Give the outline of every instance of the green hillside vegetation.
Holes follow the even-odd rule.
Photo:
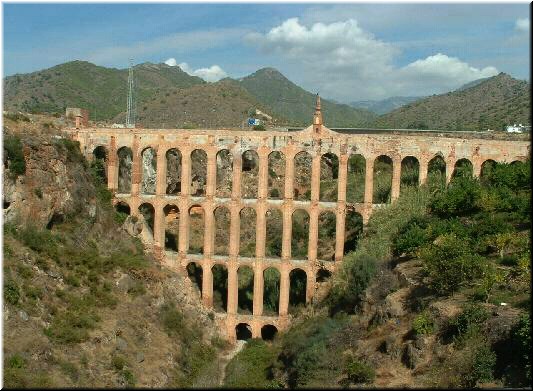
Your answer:
[[[516,123],[531,124],[530,107],[530,86],[528,82],[515,79],[501,72],[499,75],[486,79],[468,88],[429,97],[404,106],[380,117],[375,121],[374,125],[379,128],[426,129],[479,131],[488,129],[497,130],[503,130],[504,126]]]
[[[313,116],[316,99],[316,95],[309,92],[294,84],[274,68],[265,68],[239,80],[242,86],[252,94],[261,103],[271,108],[273,113],[284,118],[290,119],[293,126],[299,125],[304,126],[309,124]],[[377,117],[370,111],[353,108],[347,105],[334,103],[322,98],[322,110],[325,124],[329,127],[364,127]]]
[[[531,341],[529,308],[531,299],[529,238],[531,205],[530,164],[526,163],[495,164],[487,169],[479,181],[460,172],[447,187],[438,176],[429,176],[427,185],[420,188],[405,187],[398,201],[388,207],[376,210],[356,250],[345,257],[341,269],[334,275],[328,297],[299,316],[288,331],[279,334],[271,344],[253,340],[233,360],[227,368],[225,384],[231,387],[296,387],[387,386],[391,375],[406,379],[395,386],[422,386],[452,388],[469,388],[477,386],[524,387],[531,382],[530,345]],[[403,290],[391,270],[401,266],[420,271],[420,285],[414,285],[406,299],[407,313],[403,316],[391,315],[382,303]]]

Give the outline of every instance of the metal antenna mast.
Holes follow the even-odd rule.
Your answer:
[[[133,64],[133,60],[130,58],[130,62],[128,78],[128,88],[127,105],[126,128],[135,128],[136,112],[134,92]]]

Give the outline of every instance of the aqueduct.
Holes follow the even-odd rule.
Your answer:
[[[319,98],[311,126],[297,131],[218,130],[79,128],[68,130],[88,159],[105,159],[108,188],[113,192],[115,206],[133,216],[144,218],[149,235],[142,236],[146,246],[152,249],[162,264],[187,274],[199,284],[203,305],[213,307],[215,294],[222,294],[223,312],[215,315],[229,340],[245,335],[268,338],[279,329],[286,328],[290,319],[289,306],[296,300],[311,302],[316,292],[317,282],[334,270],[351,244],[345,239],[354,232],[357,221],[367,222],[373,210],[386,201],[393,201],[400,196],[402,172],[406,166],[414,167],[417,175],[409,180],[424,184],[433,163],[440,162],[447,183],[460,165],[470,166],[470,175],[479,176],[485,163],[489,161],[509,162],[525,160],[529,153],[529,141],[494,139],[457,133],[390,132],[377,134],[334,131],[323,125]],[[377,168],[383,162],[390,164],[390,193],[383,195],[374,188],[375,179],[383,174]],[[275,305],[265,306],[265,284],[274,284]],[[245,284],[253,290],[252,298],[240,293]],[[292,284],[299,284],[301,292],[291,293]],[[292,233],[297,230],[304,239],[295,241]],[[333,228],[322,234],[319,228],[328,224]],[[228,279],[221,284],[218,276]],[[330,168],[329,176],[323,172]],[[327,240],[332,243],[328,251]]]

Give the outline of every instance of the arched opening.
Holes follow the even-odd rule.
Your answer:
[[[330,211],[321,212],[318,218],[318,235],[317,258],[326,261],[334,261],[335,257],[336,229],[336,214]]]
[[[304,151],[302,151],[295,155],[294,160],[294,200],[311,200],[311,185],[312,163],[312,158],[310,154]]]
[[[443,157],[439,154],[434,157],[428,162],[427,185],[431,188],[440,187],[444,186],[446,182],[446,163]]]
[[[166,151],[166,170],[167,168],[166,177],[166,194],[173,195],[177,195],[181,193],[181,182],[182,160],[181,152],[177,149],[173,148]]]
[[[132,174],[132,152],[130,148],[126,147],[121,147],[117,152],[118,161],[119,165],[118,176],[118,193],[126,194],[131,192]]]
[[[131,213],[131,210],[129,205],[125,202],[124,201],[120,201],[115,204],[115,211],[120,214],[123,215],[128,215],[128,217]]]
[[[265,255],[268,257],[281,257],[282,249],[283,218],[282,213],[279,209],[269,209],[266,213],[266,232]]]
[[[296,268],[291,271],[289,275],[290,281],[289,304],[289,313],[295,313],[301,307],[305,305],[306,301],[306,292],[307,278],[306,273],[302,269]]]
[[[488,181],[491,176],[493,171],[497,164],[494,160],[488,159],[482,163],[480,173],[480,179],[483,183],[484,182]]]
[[[309,214],[304,209],[298,209],[293,212],[292,217],[292,226],[291,249],[291,257],[294,259],[307,259],[308,251],[309,227]]]
[[[201,196],[205,195],[206,191],[207,173],[207,155],[205,151],[200,149],[196,149],[191,152],[191,173],[190,194],[193,196]]]
[[[329,152],[321,156],[320,163],[320,191],[319,197],[320,201],[331,202],[336,202],[338,195],[338,179],[339,161],[337,155]]]
[[[472,164],[469,159],[464,158],[463,159],[459,159],[455,164],[454,169],[452,176],[452,178],[462,177],[466,177],[471,178],[473,175],[473,168]]]
[[[285,181],[285,156],[282,152],[278,151],[274,151],[268,155],[268,198],[273,199],[284,199]]]
[[[419,173],[420,167],[418,159],[412,156],[407,156],[402,160],[401,165],[400,191],[401,192],[406,188],[415,186],[416,188],[419,184]]]
[[[173,251],[178,252],[179,236],[179,209],[176,205],[168,204],[163,209],[165,217],[165,250]]]
[[[254,278],[254,273],[252,268],[247,266],[240,266],[237,272],[238,278],[238,313],[247,314],[252,314],[253,310],[253,300]]]
[[[236,336],[237,340],[248,340],[252,338],[252,335],[251,328],[248,324],[244,323],[239,323],[236,327]]]
[[[213,283],[213,307],[216,312],[227,312],[227,302],[228,276],[228,272],[225,266],[217,264],[212,267]]]
[[[345,220],[344,252],[344,255],[355,250],[357,248],[357,244],[363,232],[363,219],[361,215],[353,210],[347,210]]]
[[[381,155],[376,158],[374,162],[373,189],[373,203],[376,204],[390,203],[391,199],[393,161],[389,156]]]
[[[246,257],[255,257],[256,241],[256,211],[252,208],[247,207],[240,210],[240,244],[239,255]]]
[[[156,190],[157,168],[157,154],[154,148],[148,147],[143,150],[141,154],[142,170],[141,169],[142,175],[141,192],[144,194],[155,194]]]
[[[249,199],[254,199],[258,198],[258,184],[259,162],[259,158],[257,152],[252,150],[247,151],[243,152],[242,157],[241,191],[242,198]]]
[[[189,247],[188,252],[191,254],[203,254],[205,224],[204,217],[204,211],[201,205],[192,205],[189,210]]]
[[[104,146],[97,146],[93,151],[93,159],[91,163],[91,167],[98,181],[99,181],[107,186],[107,152]]]
[[[264,288],[263,293],[263,314],[266,316],[272,316],[277,315],[279,311],[280,289],[280,273],[277,269],[273,267],[269,267],[263,271]]]
[[[153,206],[149,203],[144,203],[139,206],[138,210],[143,217],[144,221],[143,231],[146,239],[153,240],[154,238],[154,221],[155,211]]]
[[[332,275],[330,271],[324,268],[319,268],[316,274],[316,282],[318,283],[322,283],[327,281],[331,276]]]
[[[273,340],[278,331],[276,327],[272,325],[266,325],[261,328],[261,335],[262,339],[268,341]]]
[[[214,210],[215,230],[214,250],[214,254],[219,255],[229,255],[230,230],[231,216],[229,209],[223,206],[219,206]]]
[[[361,154],[354,154],[348,159],[347,170],[348,170],[347,179],[346,200],[350,203],[363,203],[364,201],[366,166],[366,160]]]
[[[226,149],[223,149],[218,152],[216,156],[216,197],[223,198],[230,198],[232,193],[233,165],[233,157],[230,151]]]
[[[192,281],[197,288],[200,294],[201,297],[202,293],[202,285],[203,271],[201,265],[194,262],[189,262],[191,263],[188,263],[186,268],[189,279]]]

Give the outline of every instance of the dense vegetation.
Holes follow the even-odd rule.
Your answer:
[[[472,387],[482,384],[510,386],[526,386],[531,379],[531,367],[528,351],[530,344],[530,256],[529,250],[530,208],[530,164],[526,163],[494,164],[484,169],[480,180],[459,172],[446,187],[438,171],[430,174],[427,185],[420,188],[406,186],[399,200],[389,207],[377,210],[370,220],[368,228],[355,251],[345,256],[342,268],[333,278],[329,295],[319,304],[302,314],[288,331],[279,335],[272,344],[252,342],[228,366],[226,381],[227,386],[267,387],[323,387],[365,383],[372,384],[382,358],[377,358],[367,350],[357,348],[364,340],[374,338],[384,321],[382,313],[367,314],[366,297],[378,302],[398,289],[389,270],[397,264],[420,263],[426,287],[414,290],[409,298],[411,330],[405,338],[418,342],[434,337],[434,355],[423,369],[417,369],[416,385],[444,387]],[[495,316],[499,306],[513,314],[509,332],[498,332],[502,319]],[[462,307],[456,315],[444,317],[435,313],[436,302]],[[401,361],[411,369],[415,366],[405,352]]]

